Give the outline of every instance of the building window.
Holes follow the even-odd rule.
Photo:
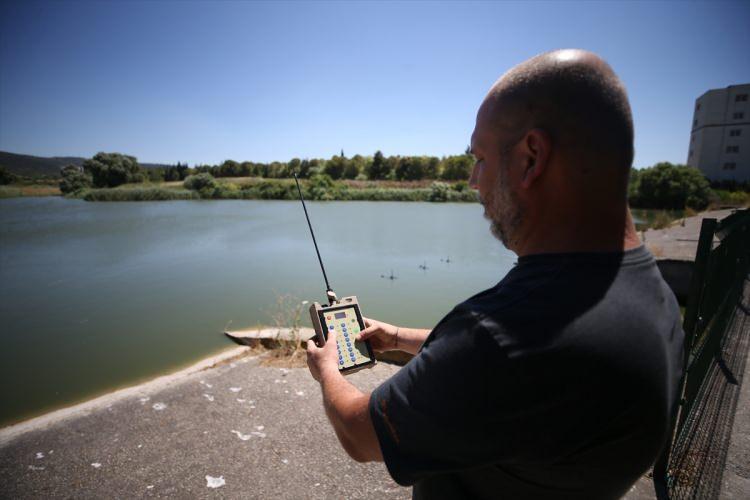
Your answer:
[[[744,117],[744,112],[735,112],[733,115],[733,119],[743,119]]]
[[[726,153],[739,153],[739,146],[727,146],[726,149]]]
[[[735,98],[735,102],[747,102],[748,100],[748,94],[737,94]]]
[[[741,135],[741,129],[731,129],[730,132],[729,136],[732,137],[737,137]]]
[[[700,110],[701,109],[701,105],[702,104],[698,103],[697,102],[695,110],[696,112]]]
[[[696,127],[698,122],[697,119],[693,121],[693,125],[694,129]]]
[[[736,163],[734,162],[726,162],[725,164],[724,162],[723,169],[726,170],[735,170],[736,168]]]
[[[689,158],[692,158],[693,154],[693,150],[691,148],[689,151]]]

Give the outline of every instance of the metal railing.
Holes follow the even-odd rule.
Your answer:
[[[708,401],[717,398],[715,379],[717,369],[727,370],[723,364],[727,346],[723,345],[750,267],[750,209],[737,211],[719,222],[715,219],[703,219],[683,324],[685,335],[685,358],[680,400],[673,420],[671,438],[654,467],[654,482],[658,499],[696,496],[695,490],[689,494],[682,486],[706,480],[702,470],[706,462],[700,462],[712,445],[705,436],[696,440],[696,433],[716,432],[716,422],[705,422],[706,418],[711,419],[724,418],[725,410],[721,414],[722,401]],[[721,460],[712,459],[712,467],[723,468]],[[702,442],[702,448],[698,451],[693,443]],[[739,353],[743,367],[745,353]],[[711,489],[717,489],[719,485],[711,483]],[[708,413],[708,418],[699,414]]]

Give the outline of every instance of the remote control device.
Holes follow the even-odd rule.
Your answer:
[[[322,346],[326,343],[329,332],[336,331],[338,356],[338,370],[345,375],[362,369],[372,367],[376,361],[369,341],[359,341],[355,339],[365,327],[359,304],[356,296],[343,297],[339,300],[329,284],[319,251],[297,176],[294,176],[300,198],[324,278],[326,286],[328,305],[323,305],[317,302],[312,303],[309,310],[313,327],[316,335],[315,341],[318,346]]]

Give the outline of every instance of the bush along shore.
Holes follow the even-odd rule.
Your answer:
[[[115,188],[84,189],[68,195],[89,201],[149,201],[198,199],[295,200],[299,197],[294,179],[266,179],[248,178],[233,182],[227,179],[216,179],[206,173],[187,176],[183,183],[166,183],[154,184],[152,188],[142,184],[120,186]],[[301,180],[300,185],[305,199],[323,201],[411,201],[434,202],[478,202],[477,194],[463,181],[451,183],[436,181],[429,183],[413,183],[405,187],[392,187],[400,183],[376,182],[356,182],[334,181],[325,174],[318,174],[309,179]]]

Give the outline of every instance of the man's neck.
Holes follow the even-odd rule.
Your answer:
[[[637,233],[628,206],[624,205],[621,209],[605,213],[601,211],[586,211],[576,210],[548,212],[535,223],[528,222],[517,243],[512,250],[519,256],[546,253],[605,252],[625,251],[642,245]]]

